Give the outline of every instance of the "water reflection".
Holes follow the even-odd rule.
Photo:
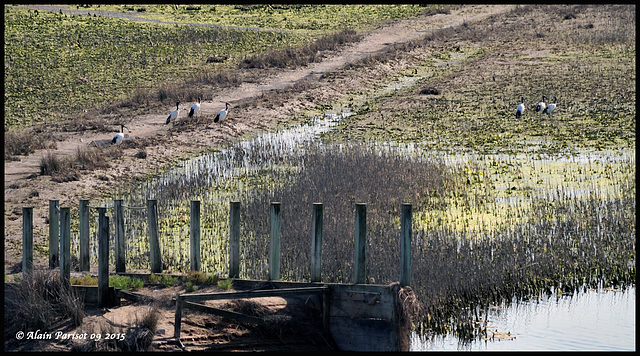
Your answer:
[[[489,312],[488,323],[488,340],[478,340],[463,345],[453,336],[435,337],[430,340],[421,340],[417,335],[413,334],[411,350],[416,351],[603,351],[635,351],[636,330],[635,321],[635,311],[636,288],[632,287],[624,291],[594,290],[558,298],[554,296],[542,298],[540,300],[517,302],[507,307],[495,309]],[[508,333],[512,337],[505,337]],[[490,337],[495,333],[496,337]]]

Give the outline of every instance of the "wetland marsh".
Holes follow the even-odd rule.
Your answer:
[[[224,276],[227,272],[229,201],[241,201],[242,247],[241,278],[266,278],[268,251],[268,203],[282,201],[282,279],[309,280],[309,237],[312,203],[321,202],[325,205],[323,281],[351,283],[353,276],[353,204],[368,203],[367,275],[371,283],[388,283],[398,280],[400,203],[413,204],[412,287],[423,307],[412,322],[420,335],[451,335],[466,343],[487,336],[486,321],[492,306],[551,295],[578,294],[588,289],[625,288],[635,284],[635,6],[540,5],[519,7],[483,20],[427,32],[424,37],[388,46],[385,50],[346,64],[339,72],[324,73],[319,80],[324,91],[315,91],[318,86],[300,87],[316,101],[277,124],[225,142],[119,185],[99,198],[100,205],[122,198],[128,206],[144,206],[144,199],[158,199],[163,257],[169,272],[184,273],[188,268],[189,200],[202,201],[203,271]],[[134,210],[127,214],[128,265],[147,270],[145,214]],[[542,96],[558,98],[558,109],[551,115],[534,113],[533,107]],[[515,105],[523,95],[529,108],[521,120],[515,119]],[[367,75],[375,70],[377,81]]]

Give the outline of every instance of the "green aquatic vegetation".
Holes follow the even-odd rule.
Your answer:
[[[43,11],[36,13],[31,10],[12,8],[5,16],[5,123],[11,126],[47,122],[53,117],[59,118],[71,113],[81,114],[88,109],[99,109],[126,98],[139,88],[157,87],[164,84],[178,81],[199,71],[216,71],[215,67],[206,63],[206,59],[213,54],[239,59],[248,54],[258,53],[268,48],[278,48],[302,44],[300,35],[284,33],[262,33],[213,27],[180,26],[157,23],[144,23],[111,18],[76,15],[62,15],[58,13]]]
[[[138,6],[122,5],[95,5],[86,7],[87,11],[95,10],[114,11],[133,14],[137,17],[161,21],[207,24],[276,30],[320,32],[318,31],[334,31],[354,26],[365,27],[381,21],[416,15],[420,13],[443,7],[435,5],[426,6],[412,5],[318,5],[314,4],[304,5],[211,5],[203,4],[198,6],[186,5],[142,5]]]

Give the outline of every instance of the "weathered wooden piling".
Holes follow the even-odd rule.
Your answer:
[[[123,200],[114,200],[114,241],[115,263],[115,267],[116,273],[126,273],[126,252],[125,239],[124,216],[124,211]]]
[[[23,275],[31,275],[33,270],[33,207],[23,207],[22,211],[23,217],[23,232],[22,236],[23,250],[23,256],[22,267]]]
[[[60,269],[61,281],[63,285],[68,286],[70,285],[70,270],[71,266],[70,261],[70,207],[60,207],[60,223],[61,221],[60,230]]]
[[[314,203],[312,213],[311,247],[311,282],[321,282],[321,261],[322,239],[323,215],[323,203]]]
[[[270,242],[269,271],[269,280],[280,280],[280,244],[281,222],[281,204],[278,202],[272,202],[270,206],[270,219],[271,223]]]
[[[52,269],[58,267],[59,263],[59,219],[60,214],[59,209],[59,200],[49,200],[49,268]]]
[[[147,202],[147,214],[149,234],[150,260],[151,273],[162,273],[161,253],[160,244],[159,245],[158,226],[157,201],[149,199]]]
[[[401,222],[400,245],[400,284],[402,287],[411,285],[411,255],[412,215],[412,206],[409,204],[402,204],[401,209]]]
[[[109,286],[109,264],[108,266],[109,258],[109,219],[106,215],[106,208],[102,207],[97,209],[99,214],[98,223],[98,304],[101,308],[108,304]]]
[[[79,203],[79,257],[80,271],[90,271],[90,246],[89,223],[89,209],[90,209],[88,200],[80,200]]]
[[[366,241],[366,204],[360,203],[356,203],[355,224],[355,270],[354,283],[358,284],[362,284],[366,283],[366,257],[365,253]]]
[[[193,200],[190,204],[190,269],[193,271],[200,271],[201,266],[200,247],[200,236],[201,232],[200,227],[200,201]]]
[[[229,255],[229,278],[239,278],[240,254],[240,202],[232,201],[230,204],[230,217],[229,226],[230,230]]]

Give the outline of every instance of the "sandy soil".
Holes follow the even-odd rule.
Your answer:
[[[5,161],[5,208],[4,213],[5,235],[5,275],[14,272],[21,262],[22,207],[34,207],[34,246],[46,246],[48,233],[48,200],[58,199],[61,206],[76,207],[80,199],[90,199],[98,197],[121,181],[146,174],[177,158],[191,155],[258,130],[270,129],[290,120],[295,114],[319,105],[326,105],[380,81],[385,77],[411,66],[411,60],[395,61],[393,65],[384,64],[360,73],[342,72],[341,67],[382,50],[388,46],[418,38],[427,34],[432,30],[478,20],[509,10],[512,6],[494,5],[462,6],[448,14],[440,14],[396,22],[381,26],[367,34],[362,41],[330,55],[321,62],[301,68],[267,73],[259,83],[245,83],[236,88],[219,91],[212,100],[201,102],[200,122],[175,127],[164,124],[168,114],[174,107],[152,112],[143,109],[123,115],[130,132],[129,140],[146,140],[146,160],[134,157],[139,150],[132,145],[122,144],[123,154],[119,161],[108,168],[84,173],[79,181],[56,183],[48,176],[39,176],[39,163],[45,152],[37,152],[18,161]],[[72,155],[80,147],[114,137],[112,133],[78,132],[55,133],[61,140],[53,152],[57,155]],[[173,308],[163,309],[160,329],[165,333],[156,335],[156,350],[174,349],[166,339],[173,336]],[[106,314],[87,317],[88,321],[113,316],[114,321],[132,315],[131,306],[123,306]],[[227,119],[220,125],[212,123],[214,115],[224,107],[224,101],[232,105]],[[211,335],[197,335],[196,329],[208,330],[212,329],[194,327],[193,343],[211,344]],[[46,268],[48,258],[36,249],[34,256],[36,268]],[[185,118],[192,103],[181,103],[180,119]]]

